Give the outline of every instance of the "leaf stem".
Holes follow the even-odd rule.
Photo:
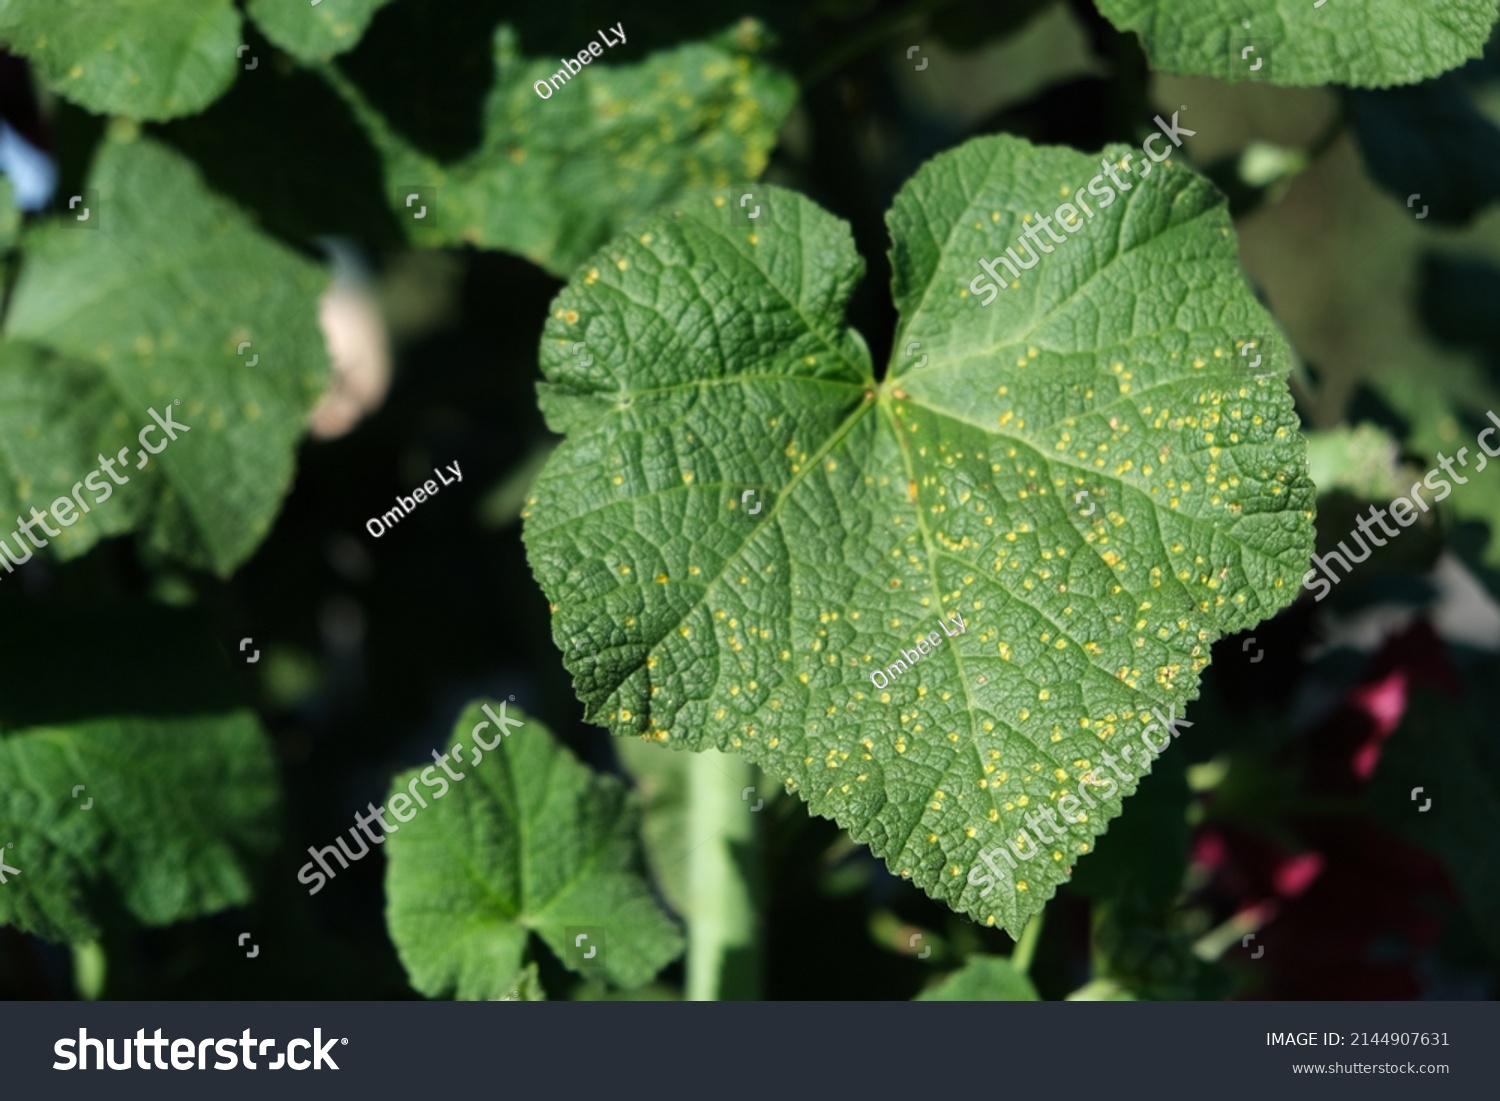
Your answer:
[[[1194,955],[1207,962],[1216,961],[1238,941],[1242,943],[1248,935],[1256,932],[1267,922],[1269,914],[1261,908],[1253,907],[1236,914],[1198,939],[1193,946]]]
[[[1038,912],[1027,923],[1011,957],[1011,963],[1014,969],[1023,975],[1028,974],[1040,937],[1043,921],[1043,912]]]
[[[768,792],[757,790],[754,766],[738,757],[710,750],[691,754],[688,772],[688,804],[687,827],[693,848],[688,855],[689,924],[686,969],[686,998],[692,1001],[756,999],[760,991],[758,944],[755,814]]]
[[[332,62],[318,62],[307,66],[310,70],[323,79],[334,93],[347,105],[356,118],[365,128],[372,143],[387,160],[397,161],[404,159],[406,168],[425,159],[397,133],[382,114],[372,106],[356,85]]]

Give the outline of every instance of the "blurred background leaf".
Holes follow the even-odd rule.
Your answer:
[[[385,177],[394,211],[414,242],[426,245],[466,243],[518,253],[556,274],[564,274],[616,232],[624,222],[686,190],[754,180],[763,170],[777,131],[796,98],[795,85],[787,76],[754,57],[767,44],[764,29],[748,19],[710,42],[691,44],[632,65],[621,65],[599,39],[603,57],[572,74],[558,62],[523,59],[514,30],[502,24],[494,34],[495,80],[487,98],[480,149],[456,163],[441,163],[407,144],[365,100],[353,83],[329,68],[327,75],[365,125],[385,161]]]
[[[315,323],[317,299],[327,279],[318,267],[259,233],[240,212],[206,190],[191,163],[152,141],[130,139],[105,142],[90,178],[93,230],[64,218],[28,232],[23,265],[6,320],[7,351],[0,357],[0,385],[8,396],[0,415],[9,418],[2,499],[19,512],[70,494],[73,486],[125,445],[122,474],[131,481],[65,531],[56,551],[66,557],[84,553],[102,536],[142,527],[154,547],[225,574],[244,561],[268,531],[292,478],[293,452],[309,409],[326,384],[326,358]],[[152,409],[172,409],[175,422],[189,426],[174,443],[158,428],[153,439],[167,449],[151,458],[139,481],[130,474],[147,461],[136,441]]]
[[[961,969],[948,976],[918,996],[916,1001],[1038,1001],[1038,995],[1025,975],[1015,970],[1010,961],[1000,957],[972,956]]]
[[[235,52],[240,42],[240,16],[230,0],[20,0],[0,0],[0,42],[32,61],[50,89],[91,111],[140,119],[165,119],[200,111],[228,88],[240,66]]]
[[[304,63],[327,60],[355,45],[378,10],[390,4],[393,0],[322,0],[318,6],[310,6],[302,0],[248,0],[247,11],[271,41]]]
[[[1261,80],[1288,85],[1340,84],[1380,88],[1432,78],[1478,55],[1496,20],[1495,0],[1419,0],[1413,3],[1315,6],[1272,0],[1099,0],[1099,10],[1120,29],[1139,32],[1153,65],[1168,72],[1209,75],[1232,82]]]
[[[86,941],[97,937],[114,898],[140,923],[163,926],[245,903],[251,895],[253,865],[268,854],[275,840],[279,785],[269,744],[256,717],[239,700],[222,653],[201,616],[146,605],[41,613],[20,606],[7,609],[7,628],[28,638],[25,654],[14,654],[0,669],[0,832],[7,862],[22,871],[0,891],[0,925],[9,924],[51,940]],[[80,690],[111,700],[113,717],[94,717]],[[95,640],[96,648],[81,649],[79,639]]]

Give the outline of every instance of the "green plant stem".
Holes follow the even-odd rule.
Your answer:
[[[365,129],[372,143],[387,160],[406,158],[408,163],[421,159],[420,155],[393,129],[382,114],[372,106],[355,84],[331,61],[309,64],[308,69],[322,78],[336,95],[342,99]]]
[[[94,1001],[99,999],[103,991],[107,970],[105,950],[102,944],[96,941],[74,943],[71,947],[74,967],[75,985],[79,998],[83,1000]]]
[[[1012,967],[1021,974],[1028,974],[1041,933],[1043,920],[1043,912],[1038,912],[1028,922],[1024,929],[1011,958]]]
[[[757,916],[755,807],[768,793],[755,790],[742,797],[757,781],[754,767],[739,757],[707,751],[690,754],[687,828],[690,843],[697,843],[688,855],[688,890],[690,895],[686,973],[686,998],[693,1001],[754,999],[760,995]]]
[[[1243,942],[1245,935],[1257,932],[1265,922],[1265,916],[1256,908],[1237,914],[1199,938],[1193,945],[1194,955],[1207,962],[1218,960],[1226,951]]]

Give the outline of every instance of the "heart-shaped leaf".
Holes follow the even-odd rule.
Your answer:
[[[529,561],[554,607],[554,631],[589,717],[621,733],[744,752],[929,893],[977,919],[1018,931],[1090,848],[1167,737],[1147,724],[1178,720],[1216,637],[1255,624],[1293,599],[1311,547],[1313,492],[1284,372],[1287,350],[1242,279],[1223,197],[1188,169],[1157,163],[1116,195],[1095,157],[1000,136],[975,140],[930,162],[902,190],[889,217],[899,327],[885,380],[874,379],[865,343],[841,318],[862,266],[845,225],[795,193],[766,189],[754,222],[727,192],[646,220],[596,254],[557,298],[543,336],[544,410],[565,439],[539,477],[526,509]],[[1037,232],[1031,267],[996,292],[978,264],[1052,223],[1066,232],[1055,246]],[[980,855],[1052,829],[987,881]],[[1030,825],[1057,804],[1069,824]],[[1070,198],[1081,206],[1043,220],[1038,213]]]
[[[1138,33],[1153,66],[1170,72],[1213,76],[1230,81],[1260,81],[1299,86],[1333,83],[1377,88],[1414,83],[1450,70],[1480,55],[1497,18],[1497,0],[1364,0],[1358,3],[1330,2],[1317,6],[1310,0],[1096,0],[1099,11],[1119,29]]]
[[[0,42],[31,61],[54,92],[91,111],[145,120],[160,120],[198,112],[227,90],[241,64],[236,50],[242,44],[240,19],[231,0],[0,0]]]

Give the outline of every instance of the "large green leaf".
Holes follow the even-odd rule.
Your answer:
[[[1101,13],[1121,30],[1138,32],[1153,65],[1170,72],[1215,76],[1229,81],[1258,80],[1297,86],[1332,83],[1375,88],[1414,83],[1450,70],[1480,55],[1497,17],[1497,0],[1362,0],[1356,4],[1335,0],[1316,8],[1310,0],[1095,0]]]
[[[59,219],[27,234],[0,363],[0,516],[47,509],[124,447],[129,483],[116,486],[107,500],[83,490],[81,500],[98,502],[52,544],[64,558],[82,553],[103,536],[143,527],[156,547],[226,574],[249,556],[268,531],[292,476],[294,452],[306,415],[327,382],[327,358],[316,322],[317,300],[326,279],[321,269],[256,231],[240,212],[207,191],[188,162],[149,140],[106,141],[88,180],[91,229]],[[138,471],[138,434],[168,408],[188,429]],[[147,437],[154,447],[165,438],[159,431]]]
[[[243,855],[267,850],[273,840],[271,811],[278,797],[274,768],[267,744],[253,715],[244,711],[205,717],[107,718],[25,730],[0,738],[0,838],[6,862],[21,871],[0,889],[0,921],[52,940],[89,940],[97,933],[86,898],[91,881],[110,882],[132,914],[147,924],[162,925],[248,902],[251,890]]]
[[[608,50],[596,39],[603,56],[554,89],[546,80],[563,66],[559,59],[521,59],[513,30],[502,24],[494,38],[495,81],[485,106],[483,144],[463,161],[445,164],[426,156],[397,135],[365,101],[350,82],[331,68],[325,71],[366,124],[383,155],[392,204],[415,242],[430,245],[465,243],[517,253],[555,273],[564,274],[617,231],[625,221],[694,186],[724,186],[735,179],[753,179],[763,170],[778,129],[795,101],[795,82],[754,57],[764,44],[760,25],[749,20],[714,41],[688,44],[632,65],[612,65]],[[548,90],[544,100],[535,88],[539,83]]]
[[[307,0],[248,0],[247,11],[271,41],[304,62],[325,60],[353,48],[377,11],[393,0],[324,0],[316,7],[310,6]]]
[[[462,779],[448,781],[434,765],[396,778],[391,796],[414,789],[426,794],[427,807],[401,806],[409,819],[388,838],[388,929],[415,988],[431,998],[453,993],[462,1000],[503,998],[519,983],[530,935],[535,932],[562,963],[577,970],[592,970],[620,986],[642,986],[682,951],[682,938],[639,873],[638,806],[617,779],[595,774],[572,757],[543,726],[502,704],[490,704],[504,720],[522,720],[523,726],[506,725],[505,738],[474,765],[478,736],[488,743],[500,736],[478,703],[463,713],[455,729],[454,772]],[[583,947],[600,946],[593,963],[581,964],[572,946],[579,928],[592,937]],[[452,786],[434,795],[437,779]],[[417,783],[424,770],[430,781],[426,788]]]
[[[1015,934],[1052,894],[1149,767],[1140,737],[1154,707],[1180,718],[1215,639],[1269,616],[1294,598],[1311,549],[1313,492],[1284,373],[1288,350],[1242,280],[1224,201],[1204,179],[1165,162],[1068,236],[987,309],[969,291],[979,260],[1013,244],[1027,214],[1051,207],[1099,170],[1098,158],[1006,137],[978,139],[927,164],[901,192],[889,217],[899,326],[887,378],[875,380],[864,341],[841,320],[861,267],[846,226],[798,195],[762,187],[753,224],[728,191],[647,219],[600,251],[557,298],[541,344],[545,411],[567,437],[534,485],[525,534],[531,565],[554,607],[554,633],[589,717],[614,731],[745,753],[937,899]],[[1082,776],[1127,742],[1136,747],[1112,792],[1100,777],[1093,808],[1055,845],[994,888],[968,882],[978,856],[1020,835],[1025,816],[1078,789]],[[934,632],[935,651],[923,659],[918,641]],[[1254,339],[1260,363],[1236,354]],[[920,659],[899,676],[903,648]]]
[[[157,121],[200,111],[225,91],[242,64],[236,52],[241,42],[240,20],[231,0],[0,0],[0,42],[31,61],[51,88],[64,97],[94,112]]]

